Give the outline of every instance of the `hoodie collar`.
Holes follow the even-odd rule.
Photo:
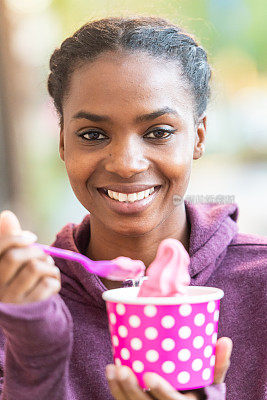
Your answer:
[[[190,236],[189,247],[190,263],[189,270],[191,278],[191,285],[205,285],[209,278],[218,267],[226,252],[229,245],[238,231],[237,219],[239,212],[238,208],[236,204],[216,204],[212,203],[202,204],[192,204],[185,202],[187,217],[190,227]]]

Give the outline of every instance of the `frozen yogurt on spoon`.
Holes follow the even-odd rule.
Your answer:
[[[44,245],[35,242],[32,246],[41,248],[45,253],[49,254],[54,257],[75,261],[81,264],[88,272],[93,273],[99,276],[104,277],[111,280],[122,280],[129,279],[136,280],[143,276],[145,270],[145,266],[141,260],[133,260],[130,258],[121,256],[116,258],[112,260],[103,260],[95,261],[90,259],[84,255],[76,252],[60,248]]]

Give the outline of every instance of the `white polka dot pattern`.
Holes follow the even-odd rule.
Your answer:
[[[132,367],[135,372],[140,373],[144,370],[144,364],[140,361],[137,360],[133,362]]]
[[[207,310],[209,313],[213,313],[215,309],[215,305],[216,306],[214,301],[210,301],[207,306]]]
[[[187,383],[190,379],[190,375],[187,371],[183,371],[179,373],[178,376],[178,382],[182,384],[183,384]]]
[[[158,332],[156,328],[152,327],[148,327],[145,331],[145,334],[146,338],[152,340],[157,338],[158,334]]]
[[[165,361],[162,365],[162,371],[167,374],[172,373],[174,372],[175,368],[175,364],[171,361]]]
[[[119,345],[119,341],[117,336],[115,335],[113,335],[112,338],[113,345],[117,347]]]
[[[206,327],[205,331],[207,335],[211,335],[213,333],[214,327],[213,323],[208,323]]]
[[[163,340],[161,344],[162,348],[166,351],[170,351],[174,349],[175,345],[175,344],[174,340],[170,338],[167,338]]]
[[[116,324],[116,315],[114,313],[110,313],[109,316],[111,324],[114,324],[112,325]]]
[[[192,310],[192,308],[190,304],[184,304],[179,307],[179,311],[180,315],[185,316],[189,316],[191,314]]]
[[[130,316],[129,321],[130,326],[134,327],[135,328],[139,327],[141,323],[141,321],[139,317],[135,315],[131,315],[133,316]]]
[[[210,365],[212,368],[215,364],[215,355],[213,355],[214,356],[211,356],[210,361]]]
[[[157,313],[157,308],[153,305],[148,305],[144,307],[144,314],[148,317],[154,317]]]
[[[159,357],[159,353],[155,350],[150,350],[146,352],[146,359],[150,362],[155,362],[157,361]]]
[[[216,310],[214,313],[214,320],[216,323],[219,319],[219,310]]]
[[[118,332],[119,336],[123,337],[124,338],[128,335],[128,331],[126,327],[122,325],[120,327],[119,325]]]
[[[165,305],[156,305],[150,304],[139,306],[133,304],[109,303],[107,308],[109,319],[109,326],[112,340],[114,361],[116,365],[126,365],[132,369],[136,375],[140,385],[144,388],[142,379],[144,373],[152,370],[156,373],[161,374],[178,390],[188,390],[194,387],[206,386],[210,384],[215,364],[215,346],[217,339],[217,330],[219,315],[219,301],[210,301],[205,303],[195,304]]]
[[[167,315],[168,316],[164,316],[161,321],[161,325],[165,328],[168,329],[173,327],[175,323],[175,319],[171,316]]]
[[[190,359],[191,353],[189,349],[181,349],[178,353],[178,359],[181,361],[188,361]]]
[[[196,371],[202,370],[201,369],[203,365],[203,363],[201,359],[195,359],[192,363],[192,368],[195,372]]]
[[[217,332],[213,333],[212,338],[212,344],[215,345],[217,341],[217,333],[215,333]]]
[[[142,347],[142,341],[138,338],[133,338],[130,343],[132,348],[135,350],[140,350]]]
[[[201,313],[199,313],[195,316],[194,321],[195,325],[198,326],[202,326],[204,324],[205,320],[205,315]]]
[[[204,380],[208,380],[209,379],[211,374],[211,370],[208,368],[207,368],[203,370],[202,377]]]
[[[208,345],[204,350],[204,355],[207,359],[208,358],[211,356],[212,352],[212,346]]]
[[[201,336],[196,336],[193,341],[193,347],[197,349],[200,349],[204,344],[204,338]]]
[[[117,314],[122,315],[126,314],[125,313],[125,309],[126,310],[124,305],[120,303],[118,303],[116,307]]]
[[[127,348],[123,348],[121,351],[121,356],[124,360],[128,360],[130,357],[130,353],[128,349]]]
[[[191,329],[187,326],[184,326],[180,328],[179,331],[179,337],[183,339],[186,339],[190,337],[191,333]]]

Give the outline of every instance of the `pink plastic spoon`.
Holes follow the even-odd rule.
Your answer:
[[[35,243],[34,242],[33,246],[39,247],[46,253],[52,256],[78,262],[89,272],[108,279],[112,280],[121,281],[127,279],[135,279],[144,276],[145,266],[142,261],[138,260],[133,260],[127,257],[118,257],[112,260],[108,260],[94,261],[83,255],[72,251],[41,244]]]

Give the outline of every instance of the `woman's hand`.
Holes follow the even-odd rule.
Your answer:
[[[44,300],[59,292],[61,287],[60,278],[60,271],[55,265],[53,259],[45,254],[41,249],[31,246],[37,238],[33,233],[26,231],[22,231],[18,220],[12,212],[8,211],[3,211],[0,216],[0,302],[22,304]]]
[[[199,390],[190,391],[186,394],[182,394],[174,389],[168,382],[158,375],[153,373],[146,373],[144,379],[146,384],[151,390],[146,394],[139,385],[136,377],[130,368],[123,366],[116,366],[111,364],[106,367],[106,374],[111,392],[113,396],[116,400],[150,400],[151,397],[160,400],[200,400],[201,398]],[[232,348],[232,342],[230,338],[224,337],[218,340],[216,344],[216,355],[214,377],[214,384],[220,383],[224,382],[225,376],[230,365],[230,359]]]

